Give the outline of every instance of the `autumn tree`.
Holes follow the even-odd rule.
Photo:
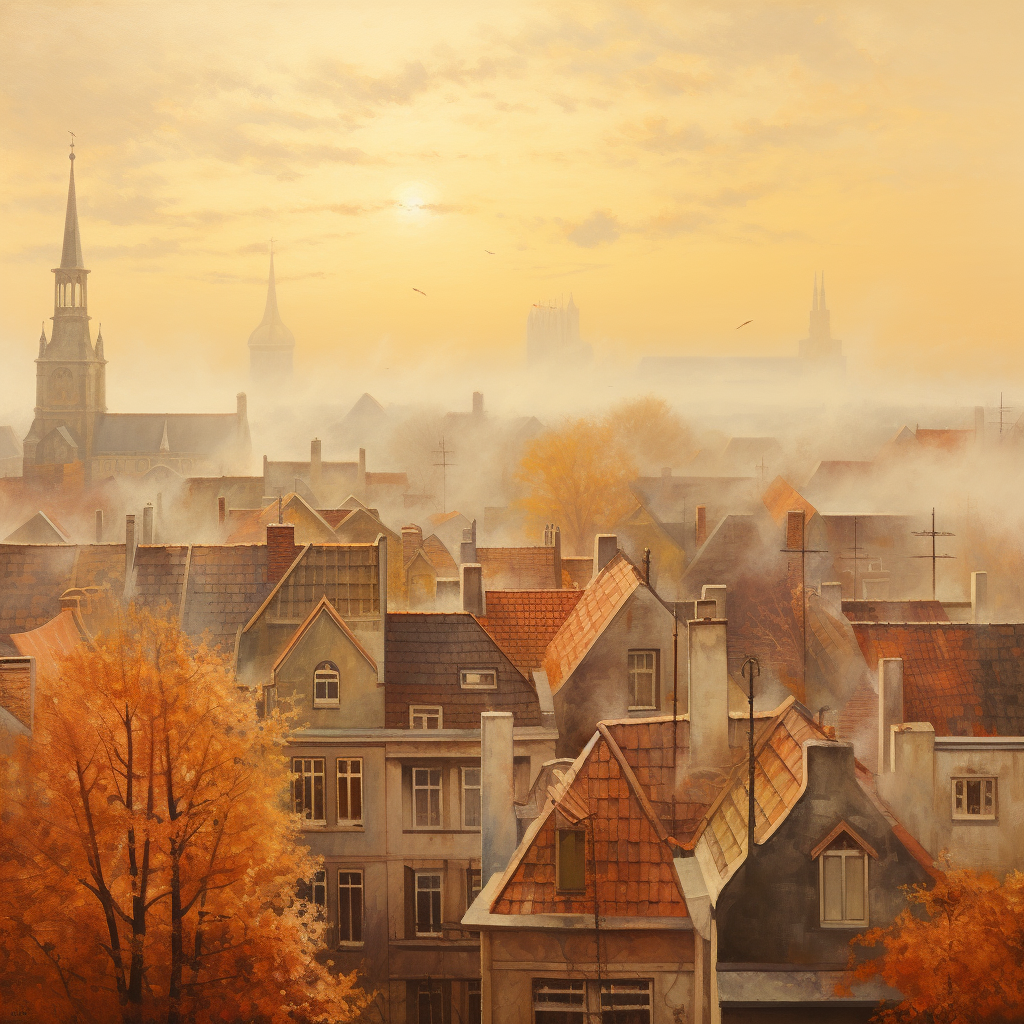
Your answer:
[[[175,622],[132,607],[118,616],[107,633],[63,659],[55,676],[40,680],[34,734],[5,765],[3,813],[0,817],[0,1001],[8,1018],[57,1021],[255,1021],[271,1023],[351,1020],[365,1000],[350,977],[336,977],[316,959],[324,926],[298,894],[297,884],[317,870],[281,797],[288,771],[283,748],[288,723],[278,716],[259,720],[251,693],[241,690],[220,658],[187,637]]]
[[[919,885],[906,888],[910,904],[889,927],[872,929],[851,941],[856,946],[884,948],[880,956],[858,963],[855,951],[838,994],[847,994],[854,983],[879,978],[903,995],[900,1003],[879,1010],[873,1020],[887,1024],[918,1022],[933,1024],[982,1024],[1024,1020],[1024,872],[1010,872],[1001,884],[992,874],[965,869],[947,869],[931,887]]]
[[[623,445],[607,422],[583,418],[570,421],[557,428],[544,431],[528,444],[515,476],[523,495],[516,504],[527,514],[528,526],[536,532],[549,521],[559,526],[568,551],[580,555],[585,554],[599,529],[612,527],[635,503],[627,486],[635,476],[635,467]]]
[[[649,395],[615,405],[604,420],[615,438],[623,447],[633,463],[643,471],[658,473],[663,466],[679,466],[688,463],[696,453],[693,433],[665,399]]]

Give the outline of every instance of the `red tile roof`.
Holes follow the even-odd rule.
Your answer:
[[[808,519],[816,513],[816,509],[804,498],[782,477],[778,475],[765,492],[762,499],[765,506],[776,523],[784,522],[789,511],[794,510],[803,510]]]
[[[480,623],[514,665],[526,673],[543,665],[547,647],[583,595],[583,590],[498,590],[486,592],[486,616],[479,618]]]
[[[543,663],[552,692],[556,692],[575,669],[625,601],[642,583],[640,572],[620,550],[593,580],[549,644]]]
[[[63,609],[59,614],[46,623],[28,632],[11,635],[11,641],[21,655],[35,657],[37,665],[37,671],[40,676],[56,677],[61,659],[80,647],[92,642],[79,614],[70,609]]]
[[[963,430],[941,429],[924,429],[918,428],[915,434],[918,441],[923,447],[949,452],[957,452],[964,451],[975,440],[975,433],[973,429]]]
[[[844,600],[842,604],[843,613],[852,622],[945,622],[950,620],[941,602],[928,600],[894,601]]]

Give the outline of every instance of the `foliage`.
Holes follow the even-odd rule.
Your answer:
[[[350,1020],[365,1000],[350,977],[335,978],[315,957],[324,928],[296,893],[296,883],[317,870],[281,795],[287,769],[283,746],[288,724],[279,717],[259,721],[251,694],[240,690],[219,658],[193,642],[173,623],[133,607],[120,615],[108,633],[64,658],[56,678],[40,680],[35,733],[4,766],[5,807],[0,822],[0,999],[6,1018],[57,1021],[254,1021],[270,1023]]]
[[[904,996],[896,1006],[880,1010],[873,1019],[888,1024],[923,1022],[930,1024],[981,1024],[1024,1019],[1024,872],[1010,872],[1001,884],[993,875],[966,869],[947,869],[931,887],[919,885],[906,888],[910,905],[886,928],[875,928],[852,940],[853,945],[884,948],[882,955],[858,964],[854,951],[840,994],[848,994],[853,983],[879,977]]]
[[[584,555],[598,529],[610,527],[635,504],[627,485],[635,476],[634,466],[612,428],[606,422],[577,418],[558,428],[545,431],[528,444],[516,474],[516,481],[524,488],[524,495],[517,504],[527,515],[529,526],[536,530],[549,521],[559,526],[569,552]]]
[[[625,447],[631,460],[645,472],[657,474],[664,466],[679,466],[689,461],[695,454],[695,442],[692,434],[681,418],[664,399],[650,395],[616,405],[607,416],[605,421],[615,438]]]

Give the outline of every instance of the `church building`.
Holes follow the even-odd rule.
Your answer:
[[[261,384],[278,384],[291,379],[293,367],[294,336],[281,320],[277,302],[273,247],[271,248],[268,292],[263,320],[251,334],[248,341],[250,356],[250,373],[253,380]]]
[[[235,413],[222,414],[140,413],[119,414],[107,412],[105,389],[106,360],[101,329],[93,343],[88,310],[88,271],[84,264],[77,211],[73,147],[63,243],[60,266],[52,271],[55,276],[53,327],[48,341],[44,327],[38,343],[35,417],[24,443],[23,473],[26,480],[41,483],[89,483],[113,476],[139,477],[159,466],[183,476],[234,473],[246,471],[251,449],[245,394],[238,394]]]

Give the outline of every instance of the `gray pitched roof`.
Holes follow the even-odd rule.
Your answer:
[[[100,418],[94,441],[93,455],[124,453],[159,453],[166,426],[169,449],[174,452],[202,455],[212,454],[239,443],[237,414],[204,414],[106,413]]]

